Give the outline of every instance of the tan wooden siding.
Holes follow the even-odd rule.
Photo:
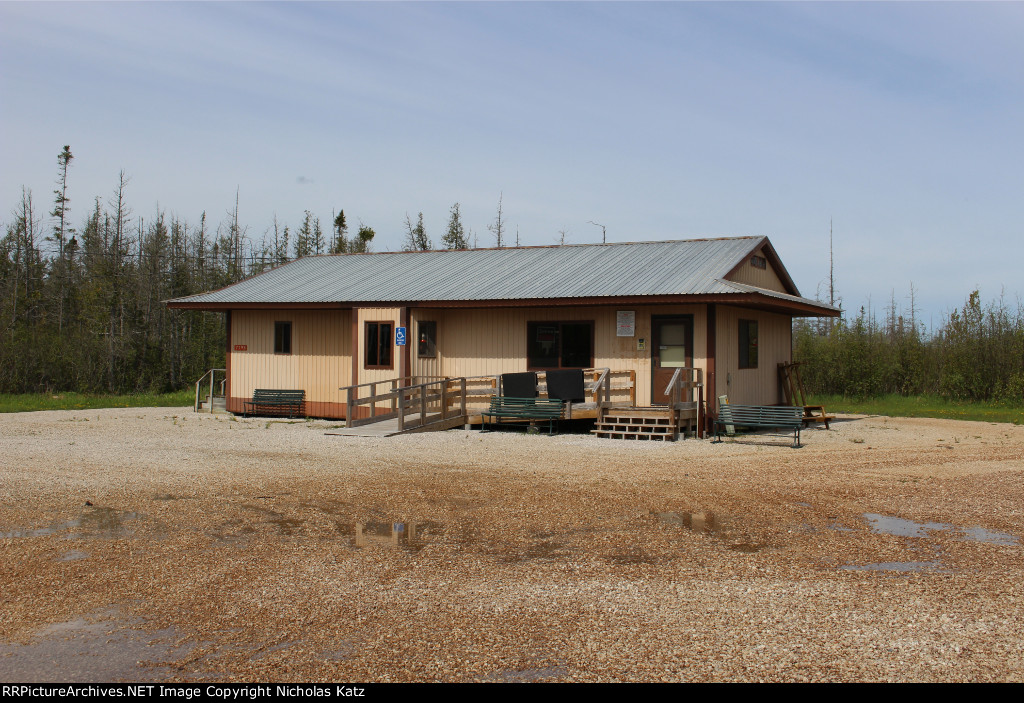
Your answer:
[[[745,261],[728,279],[737,282],[779,292],[788,292],[768,259],[765,270],[750,265],[750,256]],[[766,259],[763,249],[758,249],[753,255],[759,256]]]
[[[777,363],[791,360],[791,336],[792,324],[789,316],[754,310],[718,305],[717,312],[718,331],[716,355],[717,381],[716,394],[729,396],[730,402],[740,404],[770,405],[783,402],[777,374]],[[758,366],[754,369],[739,369],[739,325],[741,319],[758,321]]]
[[[338,389],[350,383],[351,373],[350,311],[341,310],[283,311],[267,310],[234,310],[231,316],[230,411],[242,412],[241,401],[252,397],[255,388],[300,389],[306,392],[307,411],[312,415],[338,416],[325,411],[339,403],[343,409],[345,400]],[[292,354],[274,354],[274,328],[277,321],[290,321],[292,325]],[[239,344],[246,347],[244,351],[234,351]]]
[[[635,370],[637,384],[636,403],[643,405],[651,404],[651,315],[694,315],[694,345],[693,356],[696,364],[703,369],[706,346],[706,319],[704,305],[678,306],[624,306],[620,308],[590,307],[550,309],[541,308],[468,310],[454,309],[418,312],[423,319],[435,319],[438,323],[439,376],[474,376],[527,371],[527,323],[534,321],[594,321],[594,366],[620,370]],[[616,337],[616,313],[618,309],[636,311],[636,332],[634,337]],[[417,375],[427,375],[427,364],[415,365]],[[645,350],[637,350],[638,339],[645,339]]]
[[[357,329],[359,337],[358,384],[392,379],[400,377],[400,357],[402,350],[395,345],[395,331],[400,324],[401,308],[358,308]],[[366,322],[390,322],[392,326],[391,350],[392,356],[392,368],[386,369],[366,368],[366,348],[365,344]]]

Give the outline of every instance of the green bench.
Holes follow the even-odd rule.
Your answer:
[[[305,390],[298,390],[256,389],[251,400],[244,402],[244,416],[260,414],[267,415],[283,415],[287,413],[289,418],[302,414]]]
[[[562,418],[563,408],[563,401],[559,399],[535,398],[519,398],[500,396],[494,396],[490,402],[488,410],[481,413],[482,417],[483,430],[487,431],[489,417],[494,424],[501,424],[503,420],[529,420],[532,426],[538,420],[547,420],[549,424],[549,435],[553,434],[554,422]]]
[[[721,442],[721,431],[723,427],[734,426],[740,426],[750,428],[762,428],[786,430],[794,432],[794,441],[792,447],[800,448],[800,431],[803,425],[804,411],[803,407],[785,406],[754,406],[727,404],[720,407],[719,415],[714,422],[716,429],[716,442]],[[727,434],[732,434],[731,430],[727,430]]]

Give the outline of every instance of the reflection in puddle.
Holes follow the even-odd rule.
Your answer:
[[[950,531],[959,529],[950,524],[933,522],[919,523],[909,520],[896,517],[870,513],[866,513],[862,516],[867,520],[872,531],[876,533],[907,537],[922,538],[927,537],[927,531]],[[988,530],[979,527],[961,529],[964,538],[970,541],[976,541],[993,544],[1006,545],[1018,544],[1018,538],[1012,535]]]
[[[436,523],[428,521],[415,522],[411,521],[386,523],[380,522],[354,523],[354,546],[360,548],[375,545],[398,547],[411,551],[419,551],[434,537],[441,533],[441,527]]]
[[[885,571],[909,573],[915,572],[936,571],[942,564],[937,561],[931,561],[929,562],[883,562],[860,565],[844,565],[839,568],[845,570],[870,571]]]
[[[66,539],[91,538],[106,538],[110,539],[128,536],[134,533],[133,529],[125,523],[145,517],[141,513],[121,511],[111,508],[90,507],[85,510],[80,517],[43,528],[33,529],[18,529],[0,533],[0,539],[28,538],[46,536],[69,530],[77,530],[65,536]]]
[[[665,524],[681,526],[697,533],[704,534],[728,541],[727,548],[733,551],[745,553],[754,553],[759,551],[767,545],[752,542],[732,539],[736,536],[733,527],[736,522],[735,518],[720,515],[713,512],[659,512],[654,514]]]

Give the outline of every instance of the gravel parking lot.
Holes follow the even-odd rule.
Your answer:
[[[1024,676],[1024,560],[1024,426],[988,423],[844,416],[829,430],[809,429],[799,450],[782,437],[743,437],[720,444],[693,439],[668,444],[503,432],[452,431],[381,439],[325,435],[336,423],[233,418],[173,408],[0,414],[0,680],[677,681],[740,680],[1020,681]]]

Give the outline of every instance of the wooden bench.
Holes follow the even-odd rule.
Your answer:
[[[494,396],[491,400],[488,410],[481,413],[485,432],[488,425],[487,419],[489,416],[494,424],[501,424],[503,419],[514,420],[530,420],[531,426],[538,420],[547,420],[549,424],[549,435],[553,434],[554,422],[562,418],[563,408],[563,401],[559,399],[535,398],[519,398],[500,396]]]
[[[800,448],[800,431],[803,425],[804,411],[803,407],[789,406],[754,406],[727,404],[720,407],[719,416],[714,420],[717,441],[721,442],[721,429],[725,426],[740,426],[750,428],[760,428],[781,429],[794,432],[794,448]],[[727,429],[728,435],[733,433]]]
[[[302,414],[305,390],[298,390],[256,389],[251,401],[245,401],[244,408],[244,416],[259,414],[272,415],[284,415],[286,410],[289,418]]]

